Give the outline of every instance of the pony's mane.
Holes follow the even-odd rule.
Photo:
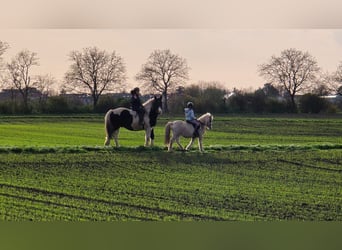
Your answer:
[[[211,113],[207,112],[208,113],[204,114],[198,118],[198,120],[202,119],[208,116],[212,116]]]

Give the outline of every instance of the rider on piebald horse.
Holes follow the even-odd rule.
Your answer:
[[[143,118],[145,113],[145,110],[141,102],[140,97],[140,89],[137,87],[131,91],[131,109],[134,111],[136,111],[139,117],[139,125],[143,126],[144,124]]]

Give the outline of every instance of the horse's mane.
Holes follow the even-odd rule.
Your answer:
[[[150,99],[143,103],[143,105],[144,107],[150,104],[154,99],[155,98],[150,98]]]
[[[207,112],[208,113],[204,114],[197,119],[200,120],[208,116],[212,116],[211,113]]]
[[[153,96],[151,99],[150,97],[150,99],[146,101],[142,104],[147,112],[149,112],[152,106],[152,104],[154,100]]]

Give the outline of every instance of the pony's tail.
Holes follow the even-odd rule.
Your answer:
[[[165,141],[164,141],[166,145],[168,145],[170,141],[170,135],[172,122],[168,122],[165,127]]]

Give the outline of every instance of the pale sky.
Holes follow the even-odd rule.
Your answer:
[[[3,56],[8,60],[21,50],[26,49],[37,53],[40,60],[40,66],[34,70],[33,74],[51,74],[60,82],[71,63],[68,59],[69,51],[80,50],[85,47],[94,46],[110,51],[114,50],[123,57],[126,64],[129,85],[136,85],[134,78],[151,53],[156,49],[168,49],[186,59],[191,70],[189,84],[205,81],[218,81],[227,88],[259,88],[266,82],[258,76],[257,66],[266,62],[273,55],[279,55],[282,50],[292,48],[307,51],[315,58],[323,71],[333,72],[342,60],[342,1],[338,0],[212,0],[96,0],[0,0],[1,11],[0,20],[0,40],[8,42],[11,47]]]
[[[230,28],[292,28],[341,28],[342,22],[341,16],[342,0],[218,0],[101,0],[0,0],[1,13],[0,18],[0,28],[7,28],[92,28],[140,28]]]
[[[110,51],[114,50],[123,57],[127,68],[128,83],[132,86],[137,84],[134,77],[146,61],[151,52],[156,49],[168,49],[186,59],[191,69],[188,84],[197,83],[201,81],[212,81],[219,82],[229,89],[236,87],[242,89],[262,87],[266,80],[258,76],[257,66],[268,61],[272,55],[279,55],[283,49],[294,48],[309,52],[315,58],[322,69],[330,72],[334,71],[342,60],[342,29],[298,29],[294,30],[282,29],[62,29],[0,29],[0,40],[5,41],[10,44],[10,48],[4,55],[4,59],[8,60],[21,50],[26,49],[37,53],[41,64],[31,73],[38,74],[50,74],[61,82],[71,62],[67,60],[70,50],[80,50],[85,47],[94,46]]]

